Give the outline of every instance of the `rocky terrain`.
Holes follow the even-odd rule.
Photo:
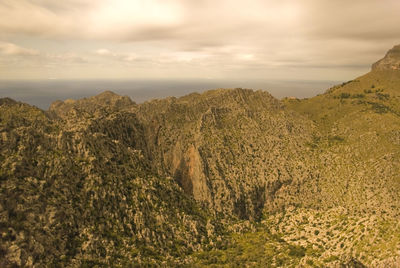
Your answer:
[[[372,65],[372,70],[399,70],[400,68],[400,45],[397,45],[388,51],[385,57]]]
[[[135,267],[158,266],[209,267],[400,267],[400,195],[400,69],[399,46],[395,46],[383,59],[374,64],[370,73],[330,89],[324,94],[308,99],[276,99],[266,92],[239,88],[210,90],[202,94],[195,93],[179,98],[174,97],[137,104],[130,99],[108,91],[96,96],[79,100],[55,101],[47,111],[6,98],[0,100],[0,267],[43,267],[48,266],[71,267]]]

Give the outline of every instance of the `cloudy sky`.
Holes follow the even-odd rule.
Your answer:
[[[383,56],[387,50],[400,42],[400,0],[394,0],[239,0],[35,0],[0,0],[0,79],[94,79],[99,78],[126,79],[252,79],[349,80],[368,71],[371,64]]]

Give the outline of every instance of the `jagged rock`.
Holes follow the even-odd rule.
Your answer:
[[[380,60],[372,65],[372,70],[381,70],[379,71],[386,70],[400,70],[400,45],[397,45],[388,51],[384,58]]]

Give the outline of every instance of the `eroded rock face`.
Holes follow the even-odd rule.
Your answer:
[[[173,172],[174,177],[181,186],[186,193],[194,197],[194,199],[203,202],[207,203],[211,200],[211,196],[207,184],[207,179],[204,173],[204,169],[202,160],[197,148],[192,145],[190,145],[187,151],[183,155],[180,151],[177,155],[173,155],[174,159],[172,163],[174,167]]]
[[[400,45],[397,45],[388,51],[384,58],[380,60],[372,65],[372,70],[400,70]]]

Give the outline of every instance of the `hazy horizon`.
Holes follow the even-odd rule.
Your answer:
[[[1,0],[0,5],[0,96],[13,98],[45,108],[55,99],[76,98],[93,95],[102,90],[108,89],[131,96],[134,100],[140,102],[148,99],[183,95],[191,92],[217,88],[243,87],[266,90],[279,99],[284,96],[309,97],[323,92],[332,85],[353,79],[369,71],[371,64],[382,58],[387,50],[400,42],[400,15],[400,1],[387,0],[379,1],[368,0],[344,1],[303,0],[295,1],[251,0],[247,1],[225,0],[218,1],[204,0],[195,1],[177,0],[67,0],[63,1],[45,0]]]
[[[55,79],[56,80],[2,80],[0,83],[0,98],[7,97],[33,105],[46,110],[53,101],[69,99],[76,99],[93,96],[107,90],[112,91],[120,95],[127,95],[138,104],[148,100],[169,97],[178,97],[195,92],[202,92],[213,89],[220,88],[237,88],[237,87],[266,90],[276,98],[289,97],[291,96],[301,98],[311,97],[324,92],[328,88],[343,81],[317,81],[297,80],[287,81],[281,80],[259,81],[252,80],[248,81],[233,80],[229,81],[217,80],[176,80],[172,79],[166,80],[121,80],[99,79],[61,80]]]

